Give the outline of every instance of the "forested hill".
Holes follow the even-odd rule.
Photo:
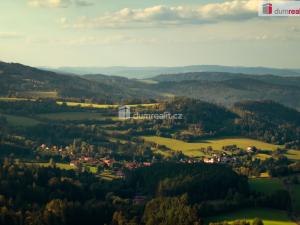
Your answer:
[[[95,102],[104,103],[119,103],[123,101],[141,103],[151,100],[162,102],[161,101],[174,96],[183,96],[219,104],[230,108],[236,102],[248,100],[272,100],[285,105],[300,110],[300,77],[282,77],[271,75],[249,75],[238,73],[229,73],[209,72],[162,75],[154,77],[150,80],[144,80],[132,79],[116,76],[108,76],[100,74],[94,74],[81,76],[55,73],[15,63],[8,63],[0,62],[0,96],[21,97],[38,97],[42,95],[51,98],[66,98],[89,99]]]
[[[263,75],[249,74],[237,73],[215,72],[193,72],[189,73],[171,74],[160,75],[156,76],[150,79],[160,82],[171,82],[194,81],[214,81],[216,82],[229,80],[236,79],[253,79],[259,81],[266,82],[271,84],[284,85],[288,85],[293,86],[300,87],[300,75],[298,78],[297,76],[293,77],[284,77],[272,75]]]
[[[300,112],[271,101],[246,101],[244,102],[236,103],[232,109],[236,114],[240,116],[240,120],[238,120],[238,125],[240,129],[240,134],[246,136],[258,139],[272,143],[285,144],[287,148],[293,148],[298,149],[300,146]]]
[[[55,93],[52,95],[57,97],[80,98],[91,98],[102,99],[102,101],[113,101],[127,97],[129,98],[133,96],[131,94],[115,86],[99,82],[95,82],[76,76],[56,73],[42,70],[20,64],[0,62],[0,95],[5,96],[12,96],[23,97],[35,92],[50,92]]]
[[[300,112],[291,108],[286,107],[282,105],[272,101],[246,101],[244,102],[239,102],[234,105],[234,110],[238,110],[238,112],[249,113],[247,114],[255,115],[260,118],[266,120],[271,121],[274,123],[292,123],[298,126],[300,126]]]

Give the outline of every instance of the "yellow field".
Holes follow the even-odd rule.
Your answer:
[[[200,156],[203,154],[199,151],[201,147],[202,148],[206,148],[210,146],[215,150],[222,150],[223,145],[224,146],[231,145],[236,145],[241,148],[245,149],[249,146],[256,146],[256,147],[264,150],[268,150],[272,151],[277,149],[278,147],[282,147],[284,146],[275,145],[256,140],[247,138],[232,138],[216,139],[212,139],[201,142],[195,143],[190,143],[174,139],[154,136],[143,136],[142,138],[146,141],[156,143],[160,145],[164,145],[169,148],[175,151],[181,151],[185,154],[189,156]]]
[[[120,106],[120,105],[101,104],[85,103],[71,102],[64,102],[58,101],[57,104],[62,105],[64,103],[66,103],[68,107],[69,106],[79,106],[83,108],[96,108],[100,109],[107,108],[116,108]],[[151,107],[156,105],[158,104],[132,104],[134,105],[129,105],[127,106],[134,107]]]
[[[289,159],[294,160],[300,160],[300,150],[288,150],[287,154],[285,154]]]
[[[35,98],[54,98],[58,97],[58,96],[57,92],[22,92],[30,97],[26,98],[16,98],[4,97],[0,97],[0,101],[24,101],[28,100],[35,101]],[[66,102],[67,106],[79,106],[85,108],[96,108],[100,109],[111,108],[116,108],[120,106],[121,105],[116,104],[112,105],[113,104],[99,104],[87,103],[71,102],[67,102],[57,101],[57,104],[61,105]],[[127,106],[134,107],[152,107],[158,105],[158,103],[153,103],[151,104],[130,104]]]
[[[258,154],[254,156],[257,158],[263,160],[265,160],[271,157],[270,155],[264,154]]]

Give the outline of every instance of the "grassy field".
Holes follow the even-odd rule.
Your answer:
[[[4,101],[5,102],[6,101],[7,102],[22,101],[30,100],[31,99],[23,98],[12,98],[4,97],[0,97],[0,101]]]
[[[76,168],[75,166],[71,166],[70,164],[64,163],[57,163],[55,164],[57,168],[68,170],[72,170]],[[35,166],[42,167],[50,167],[50,164],[48,163],[27,163],[25,164]]]
[[[189,156],[200,156],[203,154],[198,150],[203,147],[205,148],[209,146],[210,146],[215,150],[222,150],[222,147],[228,145],[232,145],[234,144],[241,148],[245,149],[249,146],[255,146],[258,148],[271,151],[277,149],[278,147],[282,147],[282,146],[270,144],[261,141],[245,138],[233,138],[215,139],[207,140],[202,142],[194,143],[190,143],[182,141],[169,138],[166,138],[154,136],[143,136],[142,138],[147,141],[149,142],[153,142],[161,145],[165,145],[167,147],[175,151],[181,151],[185,154]]]
[[[96,108],[100,109],[107,108],[116,108],[120,106],[118,105],[102,104],[83,103],[74,102],[64,102],[58,101],[57,104],[62,105],[64,103],[66,103],[68,107],[69,106],[79,106],[83,108]],[[128,105],[131,107],[151,107],[157,105],[155,104],[136,104],[132,105]]]
[[[296,211],[298,216],[300,216],[300,184],[296,184],[298,185],[293,185],[292,188],[291,193],[293,200],[293,204],[294,204],[293,206],[295,210]]]
[[[263,160],[265,160],[271,157],[271,155],[263,154],[256,154],[255,157],[256,158]]]
[[[249,209],[241,210],[236,212],[225,214],[220,216],[214,217],[208,219],[208,222],[218,222],[225,221],[232,222],[236,220],[246,220],[250,222],[251,222],[256,218],[260,218],[264,221],[264,225],[296,225],[296,223],[292,222],[289,218],[286,212],[277,210],[266,209],[262,208],[258,208],[256,209]]]
[[[42,118],[53,120],[68,120],[72,121],[79,120],[103,120],[109,118],[107,117],[103,117],[102,114],[98,113],[88,112],[64,112],[62,113],[56,113],[44,114],[40,114],[39,117]]]
[[[107,170],[103,171],[100,175],[102,179],[103,177],[103,179],[111,181],[112,180],[116,179],[118,178],[109,171],[110,170]]]
[[[267,194],[272,193],[276,191],[281,189],[285,189],[285,188],[282,181],[280,179],[276,178],[253,178],[249,179],[249,184],[251,189],[256,191],[259,192],[265,193]]]
[[[289,159],[294,160],[300,160],[300,150],[288,150],[287,154],[286,155]]]
[[[7,121],[10,126],[23,126],[25,127],[34,126],[40,123],[39,121],[31,118],[20,116],[16,116],[4,114],[0,114],[1,116],[5,117]]]
[[[39,98],[56,98],[58,97],[58,93],[55,91],[29,91],[25,92],[21,92],[20,95],[26,98],[36,99]]]

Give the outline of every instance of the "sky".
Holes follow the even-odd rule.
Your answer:
[[[7,62],[16,62],[34,66],[58,67],[65,66],[100,66],[132,66],[136,67],[149,66],[180,66],[201,64],[210,65],[249,66],[260,66],[284,68],[300,68],[300,17],[277,17],[270,18],[258,17],[258,0],[133,0],[0,0],[0,60]]]

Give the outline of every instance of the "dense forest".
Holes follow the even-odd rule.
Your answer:
[[[247,178],[238,175],[230,169],[223,166],[202,164],[194,165],[171,163],[165,163],[155,164],[151,167],[128,171],[128,179],[111,182],[97,179],[91,173],[61,170],[55,167],[46,168],[30,167],[16,160],[6,158],[1,162],[0,172],[1,180],[0,193],[1,215],[0,224],[11,225],[27,224],[44,225],[98,224],[174,224],[174,221],[181,221],[180,224],[202,224],[205,217],[216,211],[226,211],[234,208],[256,204],[261,205],[268,205],[275,208],[288,209],[290,203],[288,193],[282,191],[269,196],[262,196],[249,192]],[[223,199],[215,210],[209,202],[217,199]],[[143,194],[143,202],[136,202],[137,193]],[[149,175],[153,178],[149,181]]]

